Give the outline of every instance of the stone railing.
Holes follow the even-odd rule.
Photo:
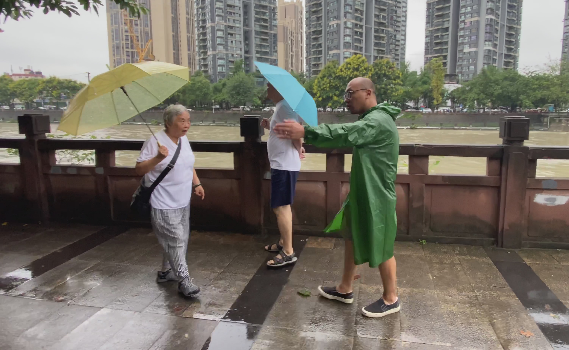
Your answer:
[[[526,147],[523,143],[529,136],[529,120],[525,118],[505,117],[501,123],[500,135],[504,141],[502,145],[482,146],[442,145],[401,145],[399,154],[408,156],[409,173],[397,175],[398,239],[411,241],[424,240],[445,243],[460,243],[509,247],[569,247],[569,179],[550,179],[536,178],[537,159],[569,159],[569,148]],[[79,140],[47,139],[44,133],[49,132],[49,118],[41,115],[25,115],[19,118],[20,132],[26,135],[25,139],[0,139],[0,148],[15,148],[20,150],[20,164],[0,164],[0,220],[33,222],[72,221],[103,224],[140,222],[128,209],[131,197],[140,180],[132,168],[115,166],[115,151],[139,151],[144,143],[140,140]],[[192,200],[192,228],[208,230],[223,230],[257,234],[277,231],[276,219],[269,206],[270,176],[265,143],[260,141],[259,116],[241,118],[241,132],[244,142],[191,142],[194,152],[220,152],[233,154],[234,169],[197,169],[207,193],[206,200]],[[322,153],[326,155],[326,171],[302,171],[299,176],[294,207],[294,228],[297,233],[318,235],[339,209],[349,190],[349,173],[344,171],[344,158],[352,149],[322,149],[306,146],[307,153]],[[486,157],[486,174],[482,176],[472,175],[429,175],[429,156]],[[55,162],[55,151],[62,149],[95,150],[95,166],[60,165]]]

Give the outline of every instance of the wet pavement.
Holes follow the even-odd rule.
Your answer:
[[[161,263],[161,249],[149,228],[105,227],[60,224],[49,227],[8,223],[0,228],[0,349],[188,349],[205,350],[354,349],[569,349],[569,251],[532,249],[516,251],[467,246],[396,242],[399,293],[403,311],[379,320],[361,317],[360,309],[378,298],[383,290],[378,270],[362,266],[357,270],[361,277],[354,285],[355,304],[343,304],[317,297],[317,285],[335,283],[340,277],[343,264],[343,243],[340,239],[296,236],[295,245],[299,259],[295,266],[276,271],[268,270],[264,262],[273,255],[263,252],[263,244],[272,243],[276,237],[255,237],[250,235],[192,232],[188,253],[189,271],[203,291],[195,299],[185,299],[177,294],[176,283],[155,284],[156,271]],[[309,290],[312,296],[300,296],[299,291]]]

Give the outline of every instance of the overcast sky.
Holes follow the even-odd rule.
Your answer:
[[[45,15],[36,9],[34,18],[17,21],[8,20],[4,23],[0,22],[0,28],[4,30],[0,35],[0,73],[14,71],[31,66],[35,70],[41,70],[45,75],[87,81],[87,71],[93,76],[106,71],[109,60],[107,38],[105,9],[101,8],[101,16],[81,11],[81,16],[69,18],[62,14],[52,13]],[[520,71],[527,67],[535,67],[560,58],[564,10],[565,2],[561,0],[524,0],[522,24],[520,58]],[[408,0],[407,49],[406,56],[413,69],[419,69],[423,64],[426,0]]]

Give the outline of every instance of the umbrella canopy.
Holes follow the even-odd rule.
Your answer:
[[[77,135],[119,124],[135,116],[140,113],[161,103],[189,81],[189,71],[187,67],[167,63],[150,61],[131,64],[124,64],[114,69],[97,76],[73,98],[63,115],[58,129],[73,135]]]
[[[275,88],[287,102],[290,106],[305,122],[311,126],[318,126],[318,118],[316,105],[314,100],[312,97],[300,83],[288,72],[282,68],[259,62],[255,62],[255,64],[261,73]]]

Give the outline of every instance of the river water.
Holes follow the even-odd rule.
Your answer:
[[[473,145],[494,145],[502,143],[497,130],[450,130],[428,129],[399,129],[400,144],[450,144]],[[430,160],[429,173],[437,174],[486,175],[486,160],[482,158],[448,157],[438,157],[432,156]],[[239,127],[215,126],[192,126],[188,133],[189,142],[196,141],[241,141]],[[145,139],[150,135],[147,127],[143,125],[120,125],[81,136],[81,138],[90,138],[94,136],[98,138],[125,139]],[[569,147],[569,132],[560,132],[532,131],[526,145],[535,146],[560,146]],[[207,168],[233,168],[233,154],[219,153],[196,153],[196,167]],[[537,177],[564,177],[569,178],[569,160],[544,160],[538,160]],[[321,171],[325,170],[325,154],[307,154],[307,158],[302,162],[302,170],[312,170]],[[118,166],[134,166],[138,152],[130,151],[116,151],[116,162]],[[18,132],[18,125],[14,123],[0,123],[0,137],[22,137]],[[6,149],[0,149],[0,163],[19,163],[19,157],[9,154]],[[400,156],[398,168],[399,173],[408,173],[407,156]],[[348,172],[351,165],[351,155],[346,155],[345,168]],[[74,162],[60,155],[57,160],[61,163]],[[162,126],[150,126],[155,131],[161,130]],[[52,131],[57,130],[57,123],[51,126]],[[269,135],[264,135],[263,140],[267,139]],[[56,136],[64,133],[55,132]]]

